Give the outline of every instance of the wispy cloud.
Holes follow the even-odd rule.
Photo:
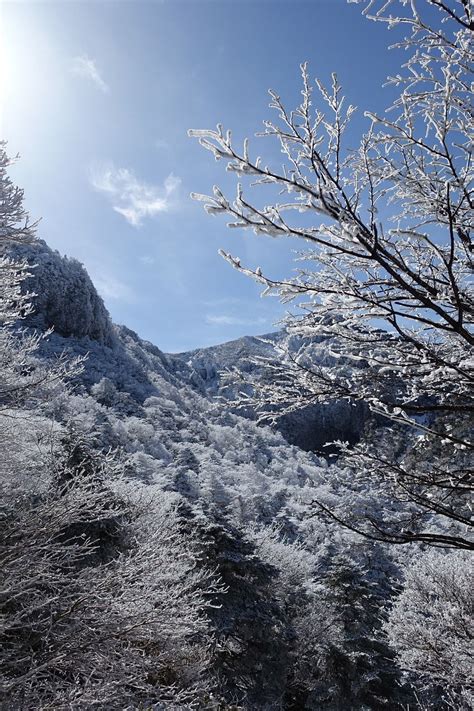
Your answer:
[[[212,325],[226,325],[230,326],[239,325],[245,326],[262,325],[267,323],[267,319],[263,317],[260,317],[256,319],[247,319],[236,317],[229,315],[217,315],[207,314],[206,317],[206,322]]]
[[[102,77],[96,65],[96,61],[85,55],[74,57],[71,67],[71,71],[75,74],[91,81],[103,92],[106,93],[110,90],[108,85]]]
[[[143,255],[139,257],[139,261],[145,265],[149,266],[154,264],[155,262],[155,258],[149,255]]]
[[[131,302],[135,300],[135,296],[132,289],[126,284],[111,275],[98,274],[97,271],[92,269],[91,272],[92,279],[95,286],[100,295],[106,300],[117,300]]]
[[[146,217],[152,218],[160,213],[169,211],[176,203],[177,192],[182,180],[171,173],[164,181],[163,185],[153,185],[139,180],[132,171],[125,168],[116,168],[112,165],[107,166],[96,166],[91,169],[90,178],[91,184],[95,189],[108,195],[114,210],[120,214],[132,225],[136,227],[140,226]]]

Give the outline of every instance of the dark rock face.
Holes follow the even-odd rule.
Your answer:
[[[288,442],[297,446],[306,451],[314,451],[326,454],[334,452],[336,448],[330,443],[336,440],[348,441],[352,445],[360,439],[369,414],[367,407],[362,403],[351,403],[344,400],[326,405],[314,405],[283,416],[278,423],[278,428]]]
[[[33,301],[35,312],[27,318],[26,324],[43,330],[51,328],[62,337],[87,338],[111,347],[115,340],[113,325],[103,302],[83,265],[75,259],[63,257],[57,252],[50,249],[45,242],[39,240],[31,245],[10,245],[4,249],[4,254],[14,259],[24,260],[31,264],[31,277],[25,281],[25,289],[35,294]]]

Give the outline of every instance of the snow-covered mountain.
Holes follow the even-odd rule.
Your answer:
[[[193,546],[198,546],[196,566],[204,562],[224,584],[227,593],[218,600],[209,620],[217,644],[205,673],[215,675],[228,709],[337,709],[353,694],[352,708],[362,708],[359,696],[365,693],[389,700],[399,693],[399,671],[388,661],[390,653],[380,635],[380,623],[374,612],[390,597],[394,564],[386,549],[370,547],[352,533],[316,516],[315,499],[332,505],[344,496],[344,471],[314,451],[335,437],[358,438],[364,421],[363,413],[342,402],[326,408],[308,408],[282,419],[278,429],[258,425],[251,410],[239,415],[232,402],[246,375],[258,378],[260,366],[254,362],[259,356],[272,357],[272,343],[278,343],[281,334],[271,334],[263,339],[247,337],[215,347],[177,355],[166,354],[126,327],[115,326],[81,263],[62,257],[43,242],[10,248],[11,257],[27,260],[32,266],[28,289],[34,293],[35,312],[22,322],[29,328],[54,331],[39,343],[39,358],[50,361],[61,354],[86,357],[82,373],[76,376],[69,390],[50,403],[43,403],[41,413],[89,440],[96,452],[118,451],[130,481],[145,483],[182,515],[181,530]],[[339,608],[334,596],[344,591],[347,579],[362,601]],[[235,383],[223,385],[221,373],[232,365]],[[350,669],[341,681],[334,670],[343,659]],[[360,659],[369,666],[358,669]]]
[[[250,377],[254,380],[263,376],[265,367],[257,360],[278,358],[278,354],[274,347],[279,345],[285,336],[281,331],[259,337],[248,336],[216,346],[178,354],[166,354],[124,326],[115,326],[84,267],[77,260],[61,256],[40,240],[33,246],[17,246],[9,249],[15,257],[26,260],[33,265],[27,289],[35,294],[35,313],[28,318],[27,324],[43,330],[53,328],[54,332],[44,349],[57,352],[65,348],[77,355],[89,355],[82,382],[90,388],[105,378],[111,382],[107,387],[117,389],[123,408],[127,402],[130,413],[148,397],[165,391],[171,386],[178,390],[185,388],[189,398],[198,395],[214,404],[223,398],[229,402],[229,411],[249,419],[255,419],[255,412],[250,408],[236,410],[231,404],[241,390],[249,392],[253,388],[245,381]],[[363,405],[342,401],[328,405],[311,406],[279,418],[277,428],[288,442],[308,451],[329,452],[325,445],[336,439],[356,441],[361,434],[367,415]],[[296,335],[290,342],[295,352],[302,343]],[[318,345],[321,359],[325,357],[325,343]],[[158,378],[161,384],[157,391]]]
[[[289,344],[290,352],[296,353],[302,344],[303,338],[295,335],[288,338],[286,333],[280,331],[259,337],[247,336],[215,346],[176,355],[195,372],[191,384],[210,395],[218,397],[228,402],[231,409],[240,392],[251,394],[253,389],[251,382],[258,383],[261,378],[268,377],[265,361],[271,366],[279,356],[278,349],[285,339]],[[368,412],[362,403],[350,403],[344,400],[330,404],[312,405],[282,416],[277,420],[276,427],[288,442],[308,451],[314,451],[326,454],[333,450],[328,444],[335,440],[346,440],[352,443],[359,439],[368,417]],[[329,349],[323,340],[316,345],[316,357],[327,360]],[[246,406],[236,410],[240,415],[254,419],[256,414],[253,408]]]
[[[84,429],[93,429],[102,445],[122,448],[142,480],[160,480],[166,488],[183,490],[192,499],[208,495],[221,482],[227,493],[219,503],[233,507],[241,495],[243,486],[248,488],[245,504],[254,519],[276,515],[285,508],[290,489],[314,486],[326,464],[320,458],[288,444],[280,433],[236,414],[213,397],[215,393],[209,386],[210,380],[196,360],[166,354],[126,327],[114,325],[83,266],[75,260],[63,258],[41,241],[32,246],[15,248],[13,254],[34,264],[27,288],[40,296],[35,297],[35,313],[26,319],[26,325],[41,329],[54,328],[53,332],[41,345],[40,355],[49,359],[65,352],[73,356],[87,356],[84,369],[75,384],[74,393],[63,404],[62,418],[73,417],[82,420]],[[217,374],[216,351],[210,348],[208,358],[208,374],[213,367]],[[233,343],[222,346],[223,354],[233,349]],[[259,341],[255,338],[255,349],[259,349]],[[201,359],[206,360],[205,352],[201,351]]]

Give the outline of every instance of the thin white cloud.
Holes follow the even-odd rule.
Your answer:
[[[110,91],[108,84],[104,81],[96,65],[95,61],[86,55],[82,55],[74,58],[72,62],[71,71],[75,74],[91,81],[103,92],[106,93]]]
[[[155,263],[155,258],[149,255],[144,255],[139,257],[140,262],[141,262],[147,266],[152,265]]]
[[[110,275],[99,275],[93,272],[93,282],[100,295],[106,300],[116,300],[128,302],[133,302],[135,299],[132,289],[127,285]]]
[[[176,195],[182,180],[171,173],[165,180],[162,186],[151,184],[138,180],[133,172],[125,168],[116,168],[112,165],[106,166],[96,166],[91,170],[90,179],[92,186],[98,191],[106,194],[112,203],[113,209],[120,214],[132,225],[136,227],[140,226],[145,218],[152,218],[160,213],[169,211],[176,203]]]
[[[267,319],[263,317],[260,317],[256,319],[244,319],[237,317],[229,315],[215,315],[207,314],[206,317],[206,322],[212,325],[226,325],[230,326],[237,325],[247,326],[260,325],[267,323]]]

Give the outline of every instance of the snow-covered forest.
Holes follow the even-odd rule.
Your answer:
[[[178,354],[167,354],[126,327],[114,324],[83,264],[50,249],[25,211],[23,190],[12,183],[7,143],[0,148],[0,568],[1,708],[12,711],[98,709],[256,711],[472,710],[473,706],[472,497],[473,365],[472,230],[472,15],[469,2],[425,0],[441,22],[429,26],[413,2],[361,3],[368,18],[405,30],[408,63],[394,79],[400,97],[390,118],[371,116],[358,151],[345,151],[344,131],[353,111],[345,106],[335,77],[331,89],[314,86],[303,64],[302,104],[292,112],[271,92],[276,118],[265,123],[265,135],[278,141],[287,164],[280,173],[252,157],[247,141],[241,153],[224,129],[190,131],[243,181],[233,202],[216,186],[212,197],[200,196],[210,214],[229,214],[235,226],[272,237],[301,239],[306,250],[298,274],[282,282],[226,253],[225,259],[296,309],[281,331]],[[255,191],[267,188],[273,204],[263,208]]]

